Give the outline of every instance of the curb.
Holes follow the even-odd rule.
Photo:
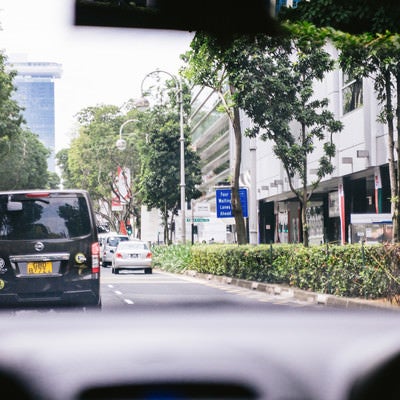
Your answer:
[[[354,298],[350,298],[321,293],[317,293],[282,285],[259,282],[249,281],[241,279],[202,273],[193,270],[183,271],[183,274],[192,277],[210,281],[214,281],[225,284],[266,293],[266,294],[271,295],[295,299],[313,304],[319,304],[333,307],[353,309],[383,309],[396,311],[400,311],[400,307],[386,303],[377,301]]]

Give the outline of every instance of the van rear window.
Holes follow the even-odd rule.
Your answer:
[[[86,199],[78,194],[74,195],[64,196],[52,195],[41,198],[30,198],[23,194],[16,194],[14,195],[0,195],[0,240],[21,240],[44,239],[58,239],[73,238],[87,235],[91,233],[91,224],[89,211]]]

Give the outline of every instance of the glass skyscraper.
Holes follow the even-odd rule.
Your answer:
[[[33,133],[37,134],[42,143],[52,152],[48,160],[48,170],[54,172],[55,170],[55,112],[54,89],[54,80],[61,77],[61,64],[48,62],[10,62],[9,68],[17,71],[17,75],[14,80],[14,84],[17,89],[13,96],[20,106],[24,108],[23,115],[27,126]]]

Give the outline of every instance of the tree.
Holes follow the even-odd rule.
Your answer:
[[[394,98],[400,99],[400,75],[399,26],[400,10],[397,0],[384,0],[377,2],[373,0],[355,0],[351,2],[340,0],[314,0],[310,2],[302,2],[296,10],[286,10],[282,15],[282,19],[288,18],[293,21],[304,20],[311,21],[331,38],[340,51],[339,61],[343,70],[355,76],[368,76],[374,79],[378,99],[384,107],[378,118],[382,123],[386,123],[388,128],[388,158],[391,193],[391,209],[393,224],[393,242],[397,242],[400,238],[400,147],[395,148],[395,141],[399,143],[400,135],[400,101],[395,105]],[[395,140],[395,122],[397,118],[397,137]],[[354,24],[355,19],[358,23]]]
[[[146,131],[138,142],[141,162],[141,171],[138,181],[138,195],[142,203],[147,205],[149,209],[159,209],[162,216],[164,231],[164,243],[171,243],[175,224],[175,217],[180,206],[180,123],[175,100],[176,96],[173,85],[169,85],[168,90],[171,101],[167,102],[156,100],[156,105],[146,113]],[[186,201],[200,197],[201,192],[195,187],[201,183],[201,174],[199,158],[191,146],[187,125],[185,125],[184,133],[185,137],[185,189]],[[187,121],[189,98],[188,100],[187,88],[184,84],[184,121]],[[157,96],[161,94],[158,91]]]
[[[69,168],[68,163],[68,159],[69,149],[61,149],[56,155],[56,160],[57,164],[60,169],[61,173],[61,180],[65,188],[70,188],[74,187],[73,179],[73,175]]]
[[[324,78],[325,73],[333,69],[334,62],[324,48],[324,40],[310,40],[305,37],[288,36],[272,38],[261,36],[255,38],[242,38],[235,43],[231,59],[236,61],[230,67],[232,79],[237,91],[236,98],[239,105],[253,121],[254,126],[245,133],[251,137],[259,136],[264,140],[272,140],[274,144],[274,153],[282,161],[291,190],[299,201],[301,206],[302,239],[305,246],[309,245],[306,211],[308,201],[322,178],[333,171],[331,159],[335,154],[335,147],[332,141],[332,134],[342,130],[342,125],[327,108],[328,100],[314,98],[313,85]],[[309,157],[319,145],[323,154],[317,164],[317,178],[310,183],[309,175]]]
[[[22,115],[22,109],[12,97],[15,88],[13,84],[13,80],[16,74],[16,71],[5,71],[6,56],[0,51],[0,168],[2,172],[0,179],[0,190],[31,189],[40,189],[57,187],[57,176],[47,171],[47,159],[51,152],[42,144],[37,135],[28,130],[24,130],[21,126],[25,122]]]
[[[60,187],[61,180],[59,175],[57,173],[53,172],[48,172],[48,181],[46,187],[49,189],[59,189]]]
[[[360,34],[369,32],[384,33],[386,30],[396,32],[399,30],[400,10],[398,0],[354,0],[350,1],[346,0],[312,0],[310,1],[299,1],[297,8],[283,8],[279,16],[282,21],[288,20],[293,21],[308,21],[319,27],[332,27],[343,32],[354,34]]]
[[[58,165],[61,167],[64,187],[71,188],[80,188],[88,190],[94,200],[97,214],[109,224],[112,229],[118,231],[121,221],[126,221],[132,216],[139,218],[137,201],[135,197],[134,182],[130,183],[126,191],[132,194],[127,200],[122,212],[112,212],[112,198],[119,196],[115,183],[118,177],[119,168],[129,168],[133,177],[139,170],[137,151],[135,143],[135,135],[141,128],[139,123],[128,125],[124,131],[124,137],[127,141],[127,148],[123,151],[118,150],[115,144],[119,134],[120,127],[125,120],[136,118],[135,109],[124,116],[116,105],[98,105],[98,106],[85,108],[78,113],[79,131],[76,138],[72,140],[70,149],[60,151],[57,155]]]
[[[344,71],[350,71],[359,76],[368,76],[374,79],[374,89],[383,108],[377,119],[382,123],[386,123],[388,130],[387,150],[388,154],[389,175],[391,191],[391,211],[393,223],[393,242],[399,241],[400,237],[400,181],[399,177],[400,165],[400,148],[394,144],[400,140],[400,102],[394,99],[400,99],[400,35],[388,32],[374,35],[369,33],[355,36],[339,32],[332,31],[331,35],[337,46],[341,50],[340,63]],[[394,126],[397,119],[397,127]]]
[[[239,192],[239,182],[241,165],[242,141],[242,133],[240,120],[239,107],[234,103],[235,89],[230,80],[227,65],[231,63],[230,56],[231,42],[222,42],[211,34],[201,32],[197,32],[191,44],[191,50],[187,52],[184,56],[187,66],[183,73],[193,84],[208,87],[215,91],[219,96],[221,103],[220,110],[228,116],[234,131],[235,141],[235,155],[234,172],[232,180],[232,194],[231,198],[232,206],[232,213],[235,219],[238,244],[247,244],[247,239],[246,230],[244,221]]]
[[[1,51],[0,54],[0,155],[2,155],[4,151],[9,152],[10,141],[13,136],[19,134],[21,125],[23,121],[23,118],[21,112],[21,107],[12,99],[12,95],[15,90],[13,83],[13,79],[16,75],[16,71],[7,72],[5,67],[6,57]]]
[[[48,187],[49,181],[49,177],[47,169],[47,159],[51,152],[41,143],[37,136],[29,131],[24,131],[20,130],[15,132],[9,142],[8,148],[3,150],[3,155],[0,161],[0,169],[2,172],[0,182],[0,190],[33,189],[43,189]]]

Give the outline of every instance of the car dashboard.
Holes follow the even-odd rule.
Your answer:
[[[11,393],[13,398],[43,400],[136,399],[280,399],[377,399],[384,393],[387,399],[399,398],[398,375],[400,368],[400,321],[397,312],[381,311],[339,311],[297,310],[280,312],[250,307],[245,309],[229,306],[194,307],[189,306],[153,309],[142,307],[129,312],[117,311],[58,312],[15,314],[2,314],[0,365],[0,381],[3,393]]]

